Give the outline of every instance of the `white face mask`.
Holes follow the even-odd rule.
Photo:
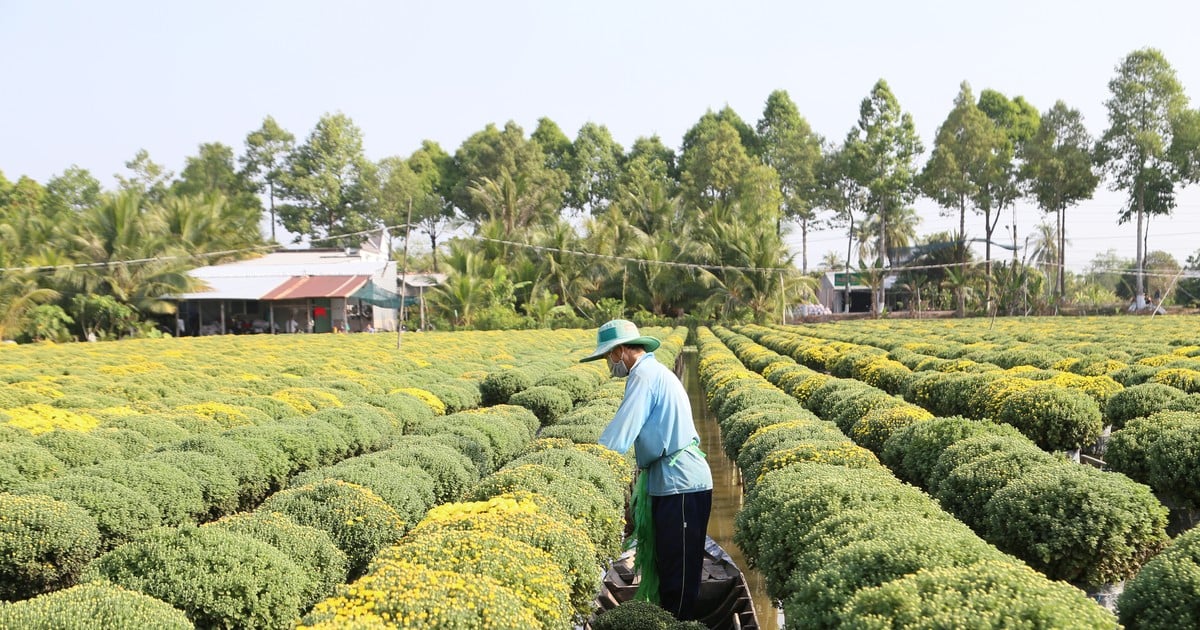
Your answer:
[[[629,369],[622,360],[614,362],[610,360],[609,362],[610,372],[613,377],[620,378],[626,377],[629,373]]]

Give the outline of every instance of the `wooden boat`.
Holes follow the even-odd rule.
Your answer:
[[[705,546],[705,556],[697,605],[701,613],[699,621],[714,630],[757,630],[759,626],[748,585],[743,574],[730,557],[712,538],[708,536]],[[609,610],[634,597],[640,578],[634,573],[634,557],[636,550],[629,550],[616,559],[603,577],[601,589],[596,602],[597,607],[596,614]],[[590,629],[590,623],[583,626]]]

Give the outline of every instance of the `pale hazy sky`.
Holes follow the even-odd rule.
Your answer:
[[[73,164],[90,170],[107,188],[140,147],[176,173],[203,142],[221,141],[241,152],[245,135],[270,114],[302,140],[324,112],[343,111],[363,129],[368,158],[410,154],[427,137],[450,151],[488,123],[513,120],[530,132],[542,115],[553,119],[571,138],[585,121],[606,125],[626,149],[639,136],[657,134],[673,148],[706,110],[730,106],[753,125],[770,91],[785,88],[818,134],[839,141],[856,120],[859,103],[879,77],[887,80],[905,110],[912,113],[928,152],[961,82],[1024,97],[1044,112],[1059,98],[1081,111],[1094,137],[1106,128],[1107,85],[1123,55],[1147,45],[1162,50],[1191,98],[1200,100],[1200,3],[1156,0],[946,2],[628,2],[523,1],[519,2],[162,2],[80,2],[0,0],[0,169],[11,181],[24,174],[43,182]],[[1134,257],[1134,228],[1115,224],[1124,196],[1104,190],[1069,214],[1068,266],[1079,270],[1098,252],[1114,247],[1124,257]],[[1200,193],[1195,186],[1183,192],[1173,218],[1152,221],[1149,245],[1183,259],[1200,248]],[[845,238],[828,231],[810,237],[810,266],[829,250],[845,251]],[[920,201],[921,234],[956,226],[929,201]],[[1035,209],[1022,205],[1016,214],[1020,241],[1040,219]],[[982,235],[982,217],[968,217],[970,235]]]

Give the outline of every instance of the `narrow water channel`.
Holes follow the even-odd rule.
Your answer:
[[[732,558],[745,575],[749,586],[760,626],[764,630],[777,630],[783,627],[781,618],[767,594],[763,578],[757,570],[751,568],[740,548],[733,541],[735,517],[743,502],[740,472],[735,463],[727,458],[721,446],[720,431],[716,418],[707,407],[704,394],[698,376],[698,355],[692,348],[686,348],[683,354],[684,367],[682,380],[689,395],[696,427],[711,469],[714,483],[712,509],[708,526],[708,533]]]

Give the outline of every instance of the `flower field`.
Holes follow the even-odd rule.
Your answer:
[[[574,628],[590,613],[602,568],[621,550],[624,503],[634,464],[594,443],[622,399],[624,382],[609,377],[603,362],[577,363],[594,345],[594,330],[410,334],[400,354],[386,335],[216,337],[0,348],[0,599],[0,627],[43,628],[216,627],[261,628]],[[700,383],[721,428],[722,448],[741,470],[746,500],[736,519],[735,539],[797,627],[1194,627],[1200,624],[1200,529],[1193,529],[1200,499],[1200,342],[1187,319],[1139,318],[1135,333],[1114,319],[862,322],[785,327],[751,325],[697,329]],[[655,357],[671,366],[689,331],[680,328],[651,331],[665,340]]]
[[[596,446],[594,441],[620,401],[624,383],[609,378],[603,365],[576,363],[594,344],[594,331],[409,334],[399,355],[386,335],[222,337],[0,349],[0,596],[0,627],[44,628],[213,627],[266,628],[313,627],[570,628],[589,611],[603,562],[619,551],[625,490],[632,475],[631,461]],[[656,356],[672,365],[687,331],[654,331],[666,340]]]
[[[1112,627],[1118,620],[1082,597],[1084,591],[1119,608],[1120,622],[1131,628],[1192,627],[1200,623],[1200,558],[1195,555],[1196,473],[1200,468],[1200,411],[1189,381],[1200,365],[1193,322],[1163,317],[1130,334],[1127,320],[1054,320],[862,322],[791,327],[745,326],[701,332],[701,374],[710,404],[721,422],[725,450],[742,469],[748,495],[737,525],[738,542],[764,573],[773,596],[782,600],[789,620],[805,627],[1011,624],[1016,619],[1038,619],[1043,627]],[[1072,462],[1081,448],[1096,467]],[[911,483],[929,494],[910,495]],[[1168,536],[1168,506],[1175,540]]]

